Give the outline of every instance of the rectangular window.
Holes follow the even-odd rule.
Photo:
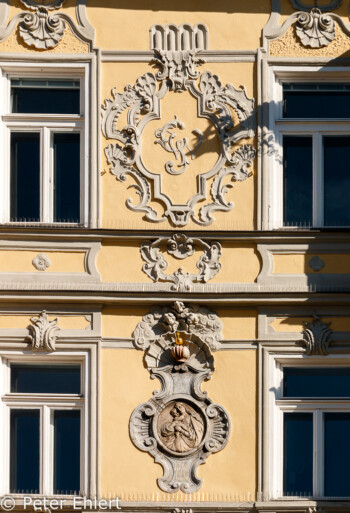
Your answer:
[[[81,365],[61,363],[57,364],[33,364],[12,362],[9,367],[10,379],[10,391],[2,399],[9,410],[9,430],[10,436],[9,459],[9,493],[26,494],[30,493],[47,495],[60,494],[68,495],[79,494],[82,489],[82,427],[84,408],[84,402],[81,375]]]
[[[66,69],[63,74],[68,78],[54,77],[48,70],[48,75],[33,77],[6,75],[8,94],[7,105],[3,108],[4,144],[2,150],[9,165],[4,166],[5,173],[2,186],[4,207],[2,221],[17,223],[45,223],[80,224],[86,221],[86,196],[88,191],[86,176],[88,163],[87,158],[86,120],[85,115],[86,103],[83,77],[69,77]]]
[[[294,365],[286,362],[276,365],[274,386],[270,387],[271,393],[275,394],[274,427],[272,427],[270,436],[274,446],[274,454],[279,456],[272,465],[271,474],[275,474],[275,469],[279,469],[280,475],[276,476],[274,498],[284,497],[327,498],[350,498],[350,489],[348,476],[350,471],[350,366],[340,365],[327,366],[323,365],[315,366],[295,365],[299,360],[294,358]]]
[[[288,495],[301,496],[301,495],[312,496],[313,482],[313,417],[311,413],[284,413],[284,480],[283,487],[284,495]]]
[[[274,228],[284,227],[350,227],[350,204],[343,192],[349,188],[350,182],[346,165],[350,156],[350,83],[335,81],[318,80],[315,73],[306,72],[307,80],[301,81],[284,78],[277,79],[275,83],[275,95],[273,103],[275,115],[274,126],[276,137],[276,152],[282,157],[269,160],[271,166],[276,172],[272,178],[273,183],[271,188],[274,207],[272,224]]]
[[[39,484],[40,474],[39,470],[40,462],[40,410],[36,409],[12,409],[10,419],[10,453],[11,457],[10,462],[10,493],[39,493]]]

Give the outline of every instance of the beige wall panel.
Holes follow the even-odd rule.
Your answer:
[[[224,0],[219,3],[214,3],[208,0],[192,0],[190,4],[185,0],[180,0],[175,3],[167,3],[160,0],[155,0],[152,4],[152,9],[146,8],[146,4],[137,0],[123,0],[116,5],[114,0],[103,1],[99,0],[88,0],[88,17],[93,26],[104,28],[96,33],[96,45],[104,49],[137,50],[149,50],[149,28],[156,23],[164,24],[173,23],[177,24],[188,23],[193,25],[197,23],[203,23],[207,25],[209,30],[209,49],[257,49],[262,29],[268,19],[270,11],[270,0],[247,0],[243,3],[239,0]]]
[[[348,254],[333,254],[311,253],[305,254],[274,254],[274,265],[273,274],[350,274],[350,259]],[[310,267],[309,262],[313,256],[319,256],[324,261],[325,265],[321,270],[316,272]]]
[[[260,270],[260,262],[255,245],[248,245],[242,246],[234,244],[226,243],[222,245],[222,256],[220,260],[222,267],[220,271],[209,283],[223,283],[227,282],[238,283],[251,283],[255,282]]]
[[[162,191],[167,192],[173,201],[186,202],[195,192],[195,176],[209,168],[208,159],[211,166],[217,161],[219,145],[217,135],[206,119],[197,117],[196,102],[189,93],[170,93],[161,102],[162,119],[151,122],[144,131],[142,156],[153,172],[162,173],[163,181]],[[142,220],[144,213],[132,212],[124,204],[130,197],[134,205],[140,201],[136,189],[127,189],[136,182],[129,176],[125,182],[118,181],[110,172],[104,152],[102,150],[102,224],[103,228],[146,229],[176,229],[166,221],[158,224]],[[164,169],[165,162],[172,159],[172,154],[165,152],[159,144],[155,144],[154,131],[173,119],[176,114],[180,120],[185,122],[186,128],[181,135],[189,136],[193,147],[196,140],[191,131],[198,127],[206,134],[207,140],[198,150],[197,156],[181,176],[171,176]],[[251,170],[255,174],[242,182],[236,182],[226,195],[227,201],[235,203],[231,212],[214,212],[215,221],[209,227],[202,227],[192,222],[185,226],[186,230],[231,230],[236,229],[253,230],[255,225],[255,208],[254,199],[256,184],[256,161]],[[135,83],[138,77],[149,71],[155,70],[145,63],[104,63],[102,67],[102,102],[111,96],[111,90],[114,86],[118,92],[122,92],[126,85]],[[229,63],[227,64],[206,64],[201,67],[200,71],[208,70],[219,75],[222,83],[232,82],[236,87],[245,85],[249,97],[255,96],[254,87],[255,65],[251,63]],[[162,205],[153,201],[149,204],[160,214],[164,213]],[[118,126],[119,130],[126,124],[125,115],[119,119]],[[102,139],[103,150],[113,141]],[[210,199],[210,181],[207,181],[207,198]],[[255,143],[251,140],[245,140],[241,143]],[[231,177],[227,177],[228,183]]]
[[[129,437],[129,418],[135,407],[151,397],[153,390],[159,389],[158,382],[152,381],[142,363],[143,353],[133,350],[104,350],[102,351],[101,394],[101,496],[117,495],[123,500],[154,500],[158,493],[159,500],[172,500],[180,498],[175,495],[162,493],[157,486],[156,479],[162,475],[162,470],[149,455],[135,448]],[[232,432],[229,443],[221,453],[211,455],[204,466],[199,467],[198,475],[205,480],[198,496],[205,497],[209,495],[213,500],[242,500],[250,498],[254,500],[256,488],[256,352],[252,351],[216,352],[216,370],[210,382],[204,384],[203,388],[208,391],[209,397],[226,408],[231,418]]]
[[[97,268],[101,276],[101,280],[105,282],[151,282],[150,278],[141,270],[144,263],[140,255],[140,242],[131,243],[133,242],[119,242],[117,246],[115,243],[104,242],[97,257]]]
[[[151,307],[150,305],[143,308],[134,307],[106,308],[102,309],[102,336],[105,337],[130,338],[137,324],[141,321],[143,316],[150,312]]]
[[[256,338],[257,334],[257,313],[252,310],[243,310],[227,309],[213,308],[223,322],[223,338],[231,340],[251,340]]]
[[[142,259],[140,253],[141,242],[120,242],[116,244],[112,242],[104,242],[100,251],[97,257],[97,267],[103,282],[131,282],[152,283],[153,281],[141,270],[145,263]],[[240,283],[254,283],[260,271],[260,261],[255,249],[255,245],[241,245],[226,243],[222,245],[222,255],[220,262],[222,266],[219,272],[214,278],[210,280],[210,283],[223,283],[227,282]],[[183,260],[176,259],[165,250],[158,252],[163,255],[168,265],[167,269],[165,270],[166,274],[172,274],[181,267],[185,273],[199,274],[199,271],[196,265],[203,254],[201,250],[196,250],[193,255]]]
[[[42,252],[50,259],[51,264],[45,272],[48,273],[85,273],[85,258],[86,252],[54,252],[46,250]],[[32,263],[33,258],[37,256],[41,250],[33,251],[2,250],[4,251],[0,251],[0,272],[38,272],[44,275],[44,272],[36,269]]]
[[[86,329],[90,325],[90,321],[85,318],[85,316],[64,316],[48,315],[49,320],[58,319],[57,324],[59,328],[66,330],[82,330]],[[31,317],[37,318],[37,315],[35,314],[31,315],[0,315],[0,329],[24,329],[33,323],[30,322]]]
[[[293,317],[289,318],[285,317],[279,317],[273,320],[270,325],[274,330],[276,332],[291,332],[300,333],[305,327],[305,323],[313,323],[313,317]],[[330,327],[333,331],[338,332],[346,332],[350,331],[350,317],[330,317],[322,316],[322,322],[326,324],[330,322]]]

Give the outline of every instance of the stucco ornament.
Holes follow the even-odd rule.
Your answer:
[[[186,154],[186,151],[190,153],[192,161],[195,157],[195,154],[197,150],[201,145],[203,141],[203,135],[202,131],[198,129],[195,129],[191,132],[198,137],[198,141],[192,150],[189,146],[189,142],[188,137],[180,138],[175,141],[177,134],[175,130],[177,128],[181,130],[185,129],[185,124],[182,122],[175,116],[173,120],[167,123],[162,128],[155,130],[155,135],[158,140],[155,141],[156,144],[160,144],[164,150],[174,155],[176,161],[180,161],[179,162],[176,168],[173,160],[169,161],[165,164],[166,171],[170,174],[178,175],[183,173],[190,164]]]
[[[208,243],[198,238],[190,238],[183,234],[174,234],[171,238],[165,237],[161,237],[152,242],[148,240],[143,242],[140,250],[142,258],[145,262],[142,269],[154,282],[168,282],[173,284],[171,289],[177,291],[190,291],[193,283],[206,283],[214,277],[221,269],[221,263],[219,263],[221,256],[221,246],[219,242],[214,242]],[[164,271],[168,268],[168,263],[161,251],[165,250],[171,255],[178,259],[182,260],[193,255],[196,248],[204,252],[201,256],[196,265],[199,270],[197,274],[183,272],[182,266],[172,274],[166,274]]]
[[[315,255],[309,260],[308,264],[315,272],[319,272],[320,271],[325,267],[325,263],[319,256]]]
[[[38,270],[41,271],[46,271],[47,268],[51,265],[51,261],[50,260],[44,253],[41,253],[34,257],[34,259],[32,261],[33,266]]]
[[[27,13],[23,20],[19,25],[19,35],[28,46],[32,46],[38,49],[47,49],[54,48],[59,42],[62,39],[66,25],[59,15],[53,14],[50,15],[48,9],[45,7],[38,7],[36,12]]]
[[[318,48],[326,46],[335,38],[335,22],[329,14],[323,14],[317,7],[308,12],[303,12],[299,14],[296,26],[296,33],[304,47]]]
[[[50,321],[48,317],[47,313],[44,309],[37,318],[33,317],[29,320],[33,323],[27,327],[30,333],[27,338],[32,345],[32,349],[37,350],[41,350],[51,352],[55,350],[55,344],[57,336],[57,331],[61,329],[57,325],[57,319]]]
[[[127,199],[126,206],[131,210],[144,213],[144,219],[153,222],[161,222],[168,219],[174,226],[186,226],[190,220],[205,226],[213,223],[215,211],[230,211],[234,204],[225,200],[230,185],[226,179],[230,175],[233,182],[244,180],[252,174],[249,170],[255,156],[255,151],[251,145],[236,145],[240,140],[253,138],[255,131],[255,121],[254,100],[249,99],[244,88],[236,89],[232,84],[222,85],[218,76],[206,70],[201,74],[194,68],[203,62],[197,56],[197,50],[155,50],[155,63],[162,69],[155,74],[149,72],[138,78],[134,86],[128,85],[122,94],[112,89],[112,99],[106,99],[102,108],[102,129],[106,138],[113,139],[119,142],[109,144],[105,151],[106,156],[111,172],[120,181],[125,181],[128,175],[136,182],[129,187],[135,188],[139,196],[139,202],[135,204],[132,199]],[[150,171],[146,166],[142,158],[142,138],[144,129],[150,121],[161,118],[160,107],[162,100],[169,91],[177,91],[179,103],[183,91],[189,92],[197,101],[197,116],[206,118],[213,124],[220,142],[220,152],[214,165],[195,177],[196,193],[179,204],[163,191],[162,172]],[[202,133],[194,127],[193,132],[197,137],[197,142],[193,148],[188,148],[186,140],[179,141],[182,153],[177,145],[171,147],[172,136],[169,132],[170,128],[182,129],[183,125],[176,116],[173,120],[167,120],[156,133],[158,141],[166,151],[171,151],[179,160],[177,168],[170,160],[166,166],[166,171],[172,174],[181,174],[190,165],[186,155],[192,159],[200,144],[203,152]],[[127,110],[127,123],[124,127],[118,128],[119,117]],[[154,201],[164,209],[159,213],[149,204]],[[209,195],[206,182],[214,178]]]
[[[315,316],[314,322],[310,323],[306,323],[305,328],[303,331],[303,338],[302,343],[305,347],[307,355],[329,355],[329,350],[330,338],[333,332],[329,327],[331,323],[323,323],[319,317]]]
[[[212,350],[218,349],[222,335],[222,323],[215,313],[196,305],[186,305],[180,301],[171,306],[152,310],[137,326],[133,335],[135,347],[146,351],[144,360],[152,378],[156,377],[160,380],[162,387],[160,391],[155,391],[153,397],[136,408],[131,416],[129,425],[131,438],[136,447],[151,454],[157,463],[162,465],[165,474],[157,482],[162,491],[171,492],[181,491],[190,493],[199,489],[202,483],[196,474],[197,465],[203,464],[208,456],[223,449],[227,443],[230,433],[230,422],[228,414],[223,407],[214,403],[201,388],[202,381],[209,379],[214,371],[214,361]]]

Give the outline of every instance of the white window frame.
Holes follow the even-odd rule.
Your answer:
[[[87,226],[89,217],[89,157],[90,153],[89,142],[89,65],[84,63],[62,63],[38,64],[17,63],[13,65],[0,62],[0,114],[1,118],[0,159],[4,171],[0,175],[0,216],[0,223],[17,225],[40,224],[59,226]],[[40,221],[32,223],[28,222],[10,221],[10,137],[11,131],[18,132],[41,132],[40,158],[41,170]],[[80,223],[66,223],[54,222],[53,187],[53,156],[52,135],[58,132],[71,132],[80,133]],[[65,79],[80,80],[80,115],[60,114],[31,114],[11,113],[11,79],[20,79],[18,78]]]
[[[323,447],[324,436],[323,429],[323,412],[350,412],[350,399],[343,398],[333,399],[328,398],[320,399],[313,398],[307,399],[297,399],[289,398],[283,399],[283,367],[305,367],[309,368],[332,367],[350,367],[350,355],[345,355],[341,357],[337,356],[307,357],[303,355],[297,355],[269,354],[268,370],[269,378],[267,382],[268,390],[268,428],[269,490],[269,497],[273,500],[295,500],[320,499],[331,500],[332,497],[323,497],[323,478],[324,474]],[[299,496],[283,496],[283,439],[284,435],[283,412],[308,412],[314,414],[313,435],[313,493],[311,497]],[[347,501],[350,497],[344,497]]]
[[[270,66],[268,80],[270,94],[269,105],[270,130],[275,134],[275,151],[268,156],[269,179],[269,229],[298,228],[297,226],[284,226],[283,221],[283,208],[284,204],[283,183],[283,135],[308,136],[313,137],[313,189],[312,193],[313,209],[313,221],[310,227],[315,228],[320,228],[324,227],[323,216],[324,203],[323,176],[323,164],[322,137],[328,135],[336,136],[346,135],[350,136],[350,119],[328,119],[324,121],[317,119],[303,119],[283,118],[283,83],[314,82],[327,82],[350,83],[350,73],[349,68],[338,68],[327,69],[316,66],[295,67],[291,66]]]
[[[27,354],[23,351],[2,351],[0,360],[1,378],[0,435],[2,442],[2,464],[0,464],[0,495],[10,494],[10,409],[40,409],[40,474],[39,485],[40,489],[38,494],[22,493],[17,494],[11,493],[14,498],[20,498],[26,495],[32,495],[36,497],[47,497],[56,496],[53,492],[54,473],[54,457],[53,446],[54,436],[52,410],[79,410],[81,414],[80,453],[80,488],[81,496],[89,495],[89,441],[91,429],[90,422],[89,397],[91,365],[89,352],[79,351],[72,351],[68,353],[63,351],[57,351],[53,354],[39,355]],[[42,364],[79,364],[81,368],[81,394],[58,394],[10,393],[10,366],[14,363],[21,363],[33,365]],[[55,494],[58,498],[71,497],[71,495]]]

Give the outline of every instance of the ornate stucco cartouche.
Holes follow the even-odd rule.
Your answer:
[[[203,464],[208,456],[223,449],[227,443],[230,432],[230,418],[222,406],[213,403],[201,388],[201,383],[205,380],[209,380],[214,370],[214,359],[211,351],[219,348],[221,336],[222,323],[215,313],[197,305],[186,305],[181,302],[176,302],[171,306],[152,310],[137,326],[133,335],[135,347],[145,351],[145,363],[152,377],[157,377],[162,385],[162,389],[154,393],[153,397],[136,408],[130,418],[130,436],[136,447],[151,454],[157,463],[162,465],[165,474],[158,481],[159,488],[167,492],[175,492],[179,490],[190,493],[200,489],[202,482],[195,473],[198,465]],[[179,353],[176,346],[187,349]]]

